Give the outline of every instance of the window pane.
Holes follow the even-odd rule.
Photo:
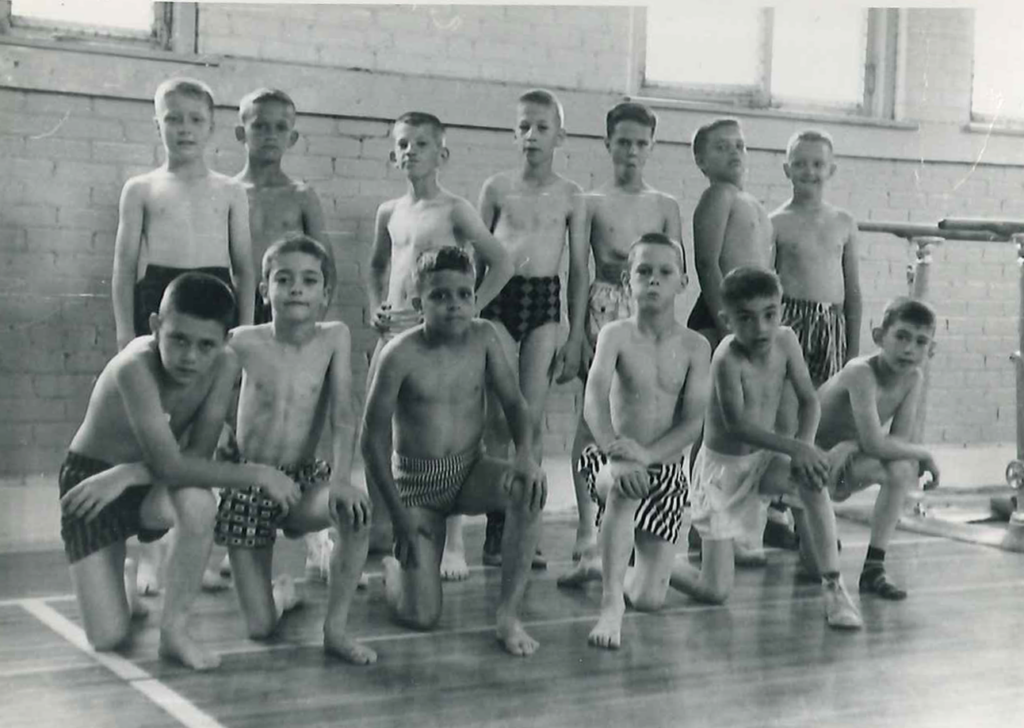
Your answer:
[[[774,12],[771,94],[773,98],[796,99],[804,101],[818,101],[830,104],[860,104],[863,100],[863,83],[867,33],[867,9],[854,7],[816,7],[779,5]]]
[[[647,35],[645,81],[650,84],[741,85],[748,86],[759,85],[760,13],[756,7],[703,3],[687,3],[681,7],[662,4],[649,6],[647,12]]]
[[[972,113],[992,118],[1024,118],[1024,85],[1021,81],[1021,69],[1024,65],[1024,8],[1007,4],[994,7],[976,7],[975,12],[974,57],[974,75],[972,95]]]
[[[52,24],[69,23],[134,30],[151,31],[154,19],[153,4],[152,0],[59,0],[12,0],[12,15]]]

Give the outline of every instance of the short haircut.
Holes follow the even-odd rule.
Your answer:
[[[440,145],[444,145],[446,131],[445,127],[438,117],[430,113],[415,111],[405,113],[398,117],[394,123],[394,128],[401,124],[406,124],[414,127],[429,126],[433,132],[436,139]]]
[[[905,296],[900,296],[891,300],[884,309],[880,326],[884,333],[894,324],[901,321],[917,326],[928,327],[932,329],[936,328],[936,315],[933,309],[923,301]]]
[[[175,77],[164,81],[158,86],[154,95],[154,106],[158,105],[167,96],[174,93],[192,97],[205,101],[212,118],[214,111],[215,101],[211,88],[205,83],[196,79],[184,77]]]
[[[255,90],[244,96],[239,103],[239,116],[240,122],[244,123],[257,104],[264,103],[273,102],[282,104],[291,109],[293,115],[296,111],[296,107],[292,98],[282,90],[263,87]]]
[[[418,289],[424,278],[430,274],[448,270],[464,273],[471,276],[475,275],[473,260],[467,251],[457,246],[444,246],[423,253],[417,258],[415,273],[415,282]]]
[[[202,319],[216,321],[222,324],[226,331],[238,325],[238,312],[236,299],[231,287],[213,275],[193,271],[177,276],[166,288],[160,302],[159,313],[161,317],[172,311]]]
[[[694,134],[691,141],[692,152],[696,161],[705,150],[710,134],[716,130],[728,126],[734,126],[739,129],[742,128],[739,120],[731,117],[722,117],[714,120],[699,127]]]
[[[649,127],[653,136],[656,128],[657,118],[653,111],[645,105],[637,102],[621,102],[608,111],[606,118],[606,137],[610,139],[618,123],[625,121],[632,121]]]
[[[721,294],[723,301],[726,305],[735,305],[758,298],[768,298],[781,296],[782,292],[781,282],[776,273],[766,268],[754,266],[739,266],[731,271],[722,279],[721,288]]]
[[[808,142],[820,142],[826,144],[830,153],[834,153],[834,144],[832,136],[826,131],[814,129],[806,129],[797,132],[792,135],[789,140],[786,147],[786,156],[789,157],[798,143],[803,141]]]
[[[292,234],[273,243],[265,252],[261,264],[261,273],[263,282],[268,282],[274,264],[281,255],[292,253],[303,253],[318,259],[326,288],[333,294],[336,277],[336,268],[334,262],[325,245],[310,237],[302,234]]]
[[[559,127],[564,129],[565,123],[565,115],[563,105],[554,93],[545,89],[538,88],[523,93],[517,100],[518,104],[531,103],[554,109],[558,120]]]
[[[687,270],[685,253],[681,244],[677,241],[664,234],[655,232],[650,232],[643,235],[633,242],[629,249],[628,258],[630,266],[632,268],[633,256],[633,252],[639,245],[655,245],[668,247],[675,251],[678,258],[681,273],[685,274]]]

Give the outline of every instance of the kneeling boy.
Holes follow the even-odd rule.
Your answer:
[[[497,637],[507,651],[516,655],[531,655],[539,645],[523,628],[518,617],[541,524],[540,517],[546,498],[546,480],[531,451],[532,427],[528,409],[492,323],[475,319],[474,268],[469,255],[459,247],[447,246],[421,254],[417,262],[413,305],[422,312],[424,323],[396,337],[384,346],[368,394],[361,444],[368,471],[379,487],[394,524],[396,557],[384,559],[386,599],[397,621],[421,629],[433,628],[440,616],[442,600],[440,568],[446,516],[453,513],[475,514],[504,510],[507,518],[503,539],[501,594],[497,610]],[[517,458],[511,463],[482,454],[486,389],[492,388],[501,404],[513,434]],[[393,426],[394,454],[388,447]]]

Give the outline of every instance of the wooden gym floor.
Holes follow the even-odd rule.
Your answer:
[[[355,633],[379,652],[379,663],[364,669],[326,659],[319,646],[327,587],[306,584],[307,604],[287,617],[278,640],[268,646],[247,641],[233,592],[201,595],[195,633],[224,656],[219,672],[196,674],[157,659],[158,597],[148,600],[154,612],[140,624],[134,644],[123,653],[98,655],[86,647],[62,552],[0,554],[0,724],[7,727],[87,727],[396,726],[418,728],[476,726],[730,726],[846,726],[924,728],[1020,725],[1024,704],[1024,556],[987,547],[899,531],[886,559],[892,577],[911,591],[905,603],[859,599],[867,628],[858,633],[837,633],[825,627],[818,586],[800,579],[794,552],[770,551],[768,568],[738,571],[736,590],[726,607],[702,607],[673,591],[662,614],[626,613],[621,651],[607,652],[588,647],[585,640],[598,612],[600,588],[596,583],[581,591],[559,590],[554,579],[566,569],[575,524],[560,520],[546,522],[543,546],[552,561],[547,571],[534,571],[524,620],[542,648],[529,660],[505,655],[493,638],[493,610],[499,586],[499,570],[479,567],[483,526],[477,521],[466,526],[466,543],[473,569],[469,581],[446,585],[443,621],[433,633],[411,632],[389,623],[378,577],[357,596],[350,621]],[[854,593],[868,533],[864,526],[841,519],[843,572]],[[276,568],[302,575],[302,543],[281,540]],[[367,569],[379,575],[379,559],[372,557]]]

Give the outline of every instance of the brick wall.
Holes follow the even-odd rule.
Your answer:
[[[0,476],[13,477],[53,471],[82,416],[92,380],[115,348],[109,289],[118,194],[125,179],[158,163],[160,151],[144,92],[118,99],[109,86],[102,95],[0,88],[0,150],[6,174],[0,184],[0,430]],[[493,89],[509,106],[524,86],[552,82],[538,69],[560,67],[558,83],[599,92],[608,74],[591,74],[595,68],[624,67],[628,18],[620,9],[459,7],[457,17],[423,8],[386,8],[207,6],[200,7],[200,47],[204,52],[287,59],[295,64],[274,66],[278,78],[293,72],[296,85],[309,84],[306,64],[364,65],[383,79],[391,73],[404,77],[421,70],[509,84]],[[1004,442],[1014,439],[1014,374],[1006,355],[1016,347],[1017,268],[1010,245],[951,243],[935,252],[932,295],[940,314],[939,349],[934,361],[926,440],[955,443]],[[299,117],[300,141],[286,159],[285,170],[312,182],[320,194],[340,265],[341,286],[332,311],[353,328],[355,381],[362,381],[373,336],[366,326],[364,278],[376,205],[404,190],[402,177],[387,164],[387,113],[322,112]],[[856,127],[835,126],[839,169],[828,196],[861,219],[931,221],[952,214],[1024,216],[1024,179],[1019,168],[995,163],[943,162],[914,159],[914,152],[871,158]],[[452,109],[451,160],[442,177],[446,186],[474,201],[486,176],[517,163],[510,133],[478,118],[473,105]],[[704,185],[683,139],[711,113],[683,115],[659,109],[666,130],[647,169],[651,184],[679,196],[691,261],[690,217]],[[595,131],[605,98],[567,95],[571,135],[558,157],[556,168],[589,189],[608,177],[607,155]],[[886,298],[906,290],[907,247],[884,235],[863,235],[861,276],[865,297],[865,346]],[[789,196],[778,140],[805,122],[752,117],[744,120],[751,148],[749,188],[771,209]],[[959,110],[957,119],[925,104],[920,80],[950,59],[931,52],[907,77],[902,112],[938,116],[909,138],[917,144],[963,117],[963,99],[935,102]],[[577,384],[556,390],[546,413],[547,451],[564,452],[569,444],[581,392]],[[964,35],[963,11],[912,11],[907,32],[908,53],[930,42],[929,27],[946,42],[953,33]],[[208,160],[217,170],[232,174],[242,167],[242,149],[232,136],[233,110],[219,108]],[[537,45],[529,53],[504,49],[506,61],[487,61],[481,54],[512,27],[531,26]],[[223,72],[217,91],[230,84],[251,89],[261,78]],[[954,43],[957,69],[969,68],[970,51]],[[678,305],[685,316],[696,295],[695,281]],[[325,49],[351,48],[353,55],[328,59]],[[294,56],[311,47],[318,56]],[[462,80],[443,89],[465,89]],[[588,63],[574,58],[584,50]]]

